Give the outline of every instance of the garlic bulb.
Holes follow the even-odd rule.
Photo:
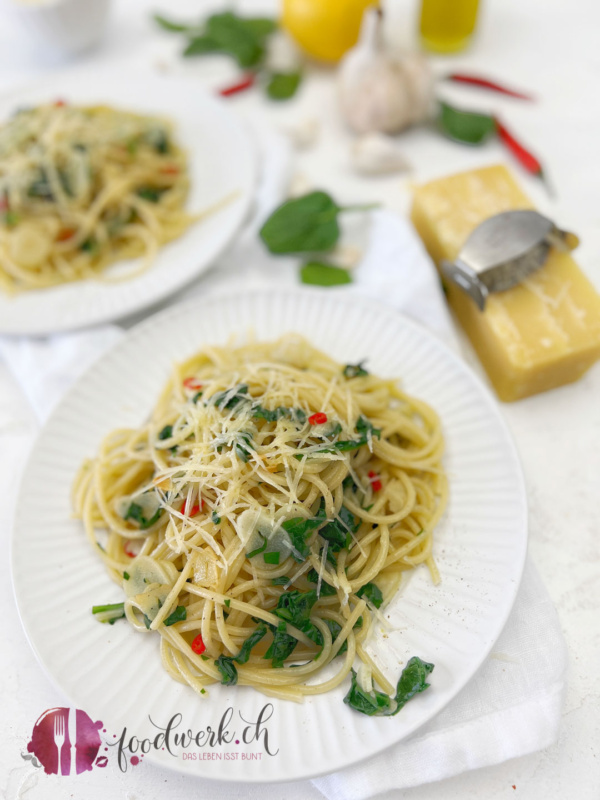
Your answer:
[[[424,57],[416,54],[397,57],[387,52],[382,35],[382,11],[376,7],[365,11],[359,42],[342,60],[338,75],[339,91],[342,113],[350,127],[359,134],[377,131],[385,133],[397,133],[412,124],[428,119],[433,103],[433,77],[428,63]]]
[[[378,132],[364,134],[355,140],[351,147],[350,158],[352,166],[357,173],[364,175],[381,175],[408,171],[410,166],[394,138]]]

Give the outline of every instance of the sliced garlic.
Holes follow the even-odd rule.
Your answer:
[[[9,252],[12,259],[20,266],[26,268],[34,268],[42,264],[49,256],[53,241],[43,228],[32,223],[23,222],[11,233],[9,241]]]

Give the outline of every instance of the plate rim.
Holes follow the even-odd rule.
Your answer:
[[[438,335],[416,320],[386,303],[372,298],[345,294],[335,290],[330,297],[339,304],[364,305],[392,317],[396,316],[401,324],[412,328],[444,353],[473,383],[486,405],[486,410],[495,418],[505,444],[510,451],[515,470],[514,475],[519,491],[515,504],[522,526],[521,547],[515,551],[514,572],[504,591],[507,600],[492,641],[479,651],[449,695],[432,713],[422,718],[400,737],[344,766],[307,772],[303,776],[261,778],[251,772],[244,775],[235,772],[228,778],[205,774],[192,774],[189,770],[178,768],[179,761],[163,761],[149,753],[146,757],[153,765],[183,775],[222,784],[278,784],[299,780],[310,780],[343,771],[377,757],[406,741],[425,725],[437,717],[463,690],[481,668],[504,630],[513,608],[522,580],[528,549],[529,528],[528,521],[528,501],[524,473],[517,447],[509,427],[500,410],[500,405],[491,391],[463,358]],[[197,310],[199,303],[212,303],[238,296],[248,300],[250,295],[269,295],[275,300],[283,295],[323,297],[323,290],[308,288],[282,288],[267,289],[255,288],[230,292],[223,288],[209,293],[201,299],[191,298],[169,306],[146,318],[124,332],[124,336],[98,357],[63,395],[39,430],[31,447],[19,479],[18,489],[12,515],[9,548],[11,582],[18,614],[26,638],[39,664],[50,681],[71,703],[76,704],[72,695],[63,688],[58,679],[47,666],[30,634],[24,619],[16,577],[17,512],[25,493],[26,475],[34,464],[42,436],[53,424],[72,395],[76,395],[91,373],[105,360],[109,360],[136,335],[143,335],[144,329],[166,322],[176,325],[178,316],[189,307]]]
[[[211,268],[231,245],[248,219],[256,194],[260,172],[258,149],[254,133],[247,120],[235,112],[229,104],[202,84],[185,75],[155,75],[149,71],[131,70],[127,77],[128,85],[139,85],[141,90],[150,82],[165,87],[180,84],[192,88],[195,94],[228,118],[230,126],[242,134],[246,144],[244,157],[249,171],[248,185],[235,198],[238,210],[227,235],[209,260],[199,267],[191,268],[165,291],[152,293],[142,301],[125,310],[111,312],[108,308],[90,321],[83,318],[61,322],[57,317],[49,322],[33,320],[23,326],[20,316],[14,318],[12,324],[6,325],[0,315],[0,335],[11,336],[40,336],[87,330],[94,326],[131,318],[140,313],[151,313],[160,303],[170,300]],[[46,91],[49,95],[56,94],[56,85],[62,81],[80,84],[89,76],[99,85],[105,83],[110,94],[110,80],[123,83],[121,71],[112,66],[105,66],[99,69],[76,70],[65,68],[36,80],[29,78],[20,82],[18,86],[0,92],[0,105],[11,102],[17,103],[29,94]],[[75,281],[31,291],[47,297],[46,305],[52,304],[52,290],[79,284],[89,285],[90,281]],[[167,113],[177,126],[183,117]],[[0,293],[0,299],[10,302],[11,295]],[[175,242],[185,237],[188,231],[184,232]],[[154,113],[161,115],[162,111],[158,107]],[[194,154],[188,149],[190,161]],[[126,279],[121,285],[130,285]]]

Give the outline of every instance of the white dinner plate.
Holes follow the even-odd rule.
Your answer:
[[[229,198],[218,210],[193,225],[177,239],[162,247],[153,263],[145,272],[129,279],[110,282],[102,279],[73,282],[39,290],[27,291],[12,297],[0,291],[0,334],[43,334],[97,324],[122,317],[152,305],[180,288],[207,269],[229,243],[246,216],[254,193],[256,174],[256,156],[250,133],[224,102],[190,80],[108,71],[94,73],[74,71],[55,76],[24,90],[0,96],[0,121],[4,121],[19,107],[51,101],[57,97],[76,104],[92,105],[102,103],[137,112],[167,116],[174,122],[174,138],[188,153],[191,185],[187,208],[192,212],[208,209]],[[129,260],[111,266],[104,274],[108,277],[120,276],[134,271],[137,261]]]
[[[462,361],[431,333],[396,312],[373,302],[311,290],[232,293],[171,307],[134,328],[84,375],[58,406],[37,441],[22,479],[12,542],[13,579],[22,622],[39,661],[72,702],[105,724],[111,743],[127,727],[127,736],[154,737],[176,713],[182,715],[178,731],[214,729],[230,707],[232,741],[215,747],[193,745],[184,759],[182,749],[152,751],[146,758],[188,774],[218,779],[251,782],[301,779],[341,769],[397,743],[439,712],[467,683],[487,656],[507,620],[520,580],[527,548],[526,498],[518,456],[494,399]],[[71,518],[70,487],[81,460],[94,455],[102,438],[114,428],[140,425],[152,409],[174,361],[183,360],[208,343],[226,343],[234,333],[241,342],[251,331],[259,340],[270,340],[290,331],[302,334],[341,363],[356,363],[366,358],[371,372],[400,379],[405,389],[434,406],[441,418],[447,446],[445,465],[449,476],[450,498],[447,512],[435,532],[434,554],[443,580],[435,588],[425,567],[415,570],[385,611],[391,627],[385,632],[378,623],[369,650],[394,684],[407,660],[414,654],[435,664],[430,689],[412,699],[395,718],[370,718],[355,712],[342,702],[350,681],[330,693],[309,698],[302,704],[268,699],[248,687],[213,686],[205,698],[173,680],[161,669],[158,636],[136,633],[126,622],[102,626],[91,615],[91,605],[121,601],[121,589],[112,583],[86,539],[80,522]],[[275,755],[265,752],[264,737],[244,743],[244,730],[268,703],[268,747]]]

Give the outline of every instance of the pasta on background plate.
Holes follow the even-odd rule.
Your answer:
[[[143,256],[141,266],[127,276],[141,272],[151,264],[160,246],[180,236],[197,219],[185,211],[189,182],[187,157],[175,142],[170,121],[103,106],[85,107],[58,102],[19,110],[0,129],[0,289],[13,293],[102,276],[108,266],[120,260]]]
[[[136,429],[115,430],[105,438],[96,457],[83,465],[74,486],[74,506],[98,555],[126,597],[123,602],[94,607],[96,617],[106,623],[124,617],[137,631],[160,634],[162,661],[170,675],[203,695],[213,682],[248,685],[267,695],[296,701],[335,688],[351,673],[351,687],[345,701],[365,714],[394,714],[416,693],[424,690],[433,666],[414,656],[407,664],[396,689],[364,648],[368,635],[398,588],[404,572],[424,563],[437,583],[439,576],[432,554],[433,532],[446,504],[447,484],[442,462],[444,444],[440,422],[430,406],[404,393],[394,380],[375,377],[361,364],[343,366],[291,333],[275,342],[206,348],[176,367],[147,423]]]

